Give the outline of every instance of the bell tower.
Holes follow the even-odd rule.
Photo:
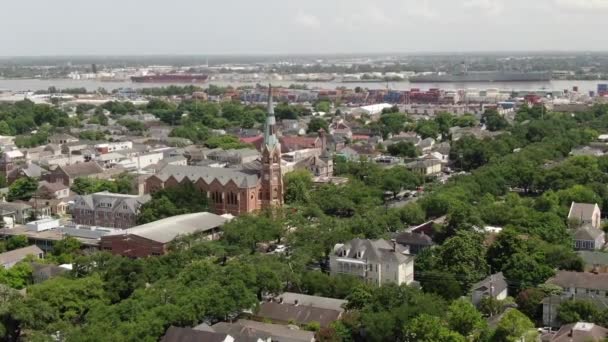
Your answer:
[[[272,87],[269,84],[268,97],[268,101],[267,116],[264,131],[264,143],[262,149],[262,158],[261,185],[259,197],[262,209],[278,206],[282,206],[283,202],[283,182],[281,166],[281,147],[276,132],[276,119],[274,115]]]

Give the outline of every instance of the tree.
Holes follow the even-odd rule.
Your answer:
[[[405,325],[403,333],[406,341],[411,342],[464,342],[468,340],[456,332],[449,329],[444,324],[438,317],[422,314],[409,322]]]
[[[439,126],[435,121],[427,120],[420,120],[417,124],[415,130],[423,139],[430,138],[436,139],[440,132],[440,130]]]
[[[416,147],[410,142],[401,141],[394,144],[389,145],[387,149],[388,153],[393,156],[396,156],[412,158],[417,157],[419,153]]]
[[[600,317],[600,311],[595,303],[587,300],[570,300],[562,303],[558,308],[557,318],[564,324],[579,322],[597,322]]]
[[[17,180],[9,186],[9,190],[7,198],[9,201],[20,200],[27,201],[34,195],[38,188],[38,182],[35,178],[24,177]]]
[[[315,111],[320,112],[329,113],[329,112],[331,109],[331,104],[329,101],[321,100],[323,101],[319,101],[314,105]]]
[[[322,128],[325,132],[329,132],[329,126],[327,121],[323,119],[318,117],[313,117],[308,124],[307,131],[307,133],[316,133],[320,131]]]
[[[533,256],[526,253],[516,253],[509,258],[506,264],[503,268],[503,272],[508,281],[514,283],[518,289],[523,289],[527,287],[534,287],[544,282],[549,278],[554,275],[555,272],[553,268],[539,261],[537,256]]]
[[[141,206],[137,220],[139,224],[147,223],[159,220],[164,218],[183,214],[208,211],[208,199],[206,193],[202,192],[195,188],[193,184],[187,183],[173,187],[166,188],[152,194],[152,199]]]
[[[487,324],[481,314],[472,304],[468,299],[457,299],[448,307],[447,318],[448,327],[466,337],[477,335],[486,328]]]
[[[468,289],[471,285],[487,276],[489,267],[485,259],[485,248],[483,245],[483,235],[469,231],[458,231],[455,236],[450,238],[439,248],[438,255],[438,263],[440,268],[452,274],[456,274],[460,275],[459,281],[463,289]]]
[[[497,131],[506,129],[509,125],[508,121],[501,115],[500,115],[496,109],[487,109],[482,116],[482,121],[486,126],[488,130],[493,131]]]
[[[14,235],[9,238],[8,239],[6,243],[6,249],[9,251],[25,247],[29,245],[29,242],[27,236],[23,235]]]
[[[417,278],[420,282],[422,287],[425,292],[436,294],[447,300],[454,300],[462,296],[463,291],[459,282],[457,281],[455,276],[449,273],[438,271],[428,271],[420,274]]]
[[[310,202],[310,191],[312,187],[312,178],[310,173],[306,170],[298,170],[287,173],[284,177],[285,193],[284,199],[286,204],[304,204]]]
[[[249,144],[243,143],[235,136],[229,135],[222,135],[220,136],[213,136],[209,138],[205,141],[205,145],[209,148],[220,148],[225,150],[234,149],[248,148],[253,147]]]
[[[534,324],[529,318],[516,309],[509,309],[503,316],[497,326],[494,336],[494,341],[507,342],[513,342],[517,341],[530,342],[535,341],[536,333],[534,330]]]
[[[539,321],[542,317],[542,307],[541,302],[547,295],[544,291],[538,288],[530,288],[522,291],[518,294],[516,298],[516,302],[520,311],[528,316],[531,320],[535,321]]]

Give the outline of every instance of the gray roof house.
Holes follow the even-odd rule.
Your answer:
[[[572,202],[568,215],[568,220],[578,220],[582,227],[584,225],[589,225],[596,229],[601,229],[601,212],[599,206],[595,203],[580,203]]]
[[[552,342],[600,342],[605,341],[608,336],[608,329],[592,323],[580,322],[573,323],[562,326],[558,332],[549,340]]]
[[[314,341],[314,332],[304,330],[296,329],[292,326],[259,322],[251,320],[240,319],[234,323],[224,322],[215,323],[212,327],[206,327],[205,330],[211,330],[215,332],[224,333],[234,337],[236,341],[240,341],[244,338],[260,339],[264,340],[269,339],[274,342],[310,342]],[[193,328],[198,331],[199,326]]]
[[[343,244],[335,244],[333,252],[330,256],[330,271],[332,275],[345,274],[360,277],[370,284],[379,286],[386,283],[407,284],[411,284],[414,280],[414,257],[409,254],[409,249],[398,244],[394,241],[358,239],[354,239]]]
[[[6,252],[0,254],[0,263],[5,269],[9,269],[19,262],[23,260],[28,256],[31,255],[39,259],[43,259],[44,253],[40,248],[35,245],[31,245],[23,248],[21,248]]]
[[[493,274],[481,281],[477,283],[472,286],[472,303],[476,306],[478,306],[484,297],[491,297],[495,299],[502,300],[507,297],[507,290],[508,286],[505,278],[501,271],[500,273]]]

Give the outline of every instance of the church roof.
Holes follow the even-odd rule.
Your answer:
[[[197,166],[167,165],[156,174],[157,177],[164,182],[171,177],[175,178],[179,183],[186,177],[191,181],[195,182],[202,178],[208,185],[215,180],[220,181],[220,184],[225,185],[232,180],[239,188],[248,188],[253,187],[258,184],[259,177],[257,174],[249,173],[243,170]]]

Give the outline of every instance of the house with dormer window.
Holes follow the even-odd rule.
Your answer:
[[[333,252],[330,256],[330,271],[332,275],[344,274],[359,277],[365,280],[367,283],[379,286],[389,283],[402,284],[411,284],[414,280],[414,256],[409,254],[409,248],[399,245],[395,241],[359,239],[354,239],[346,243],[335,245]]]

